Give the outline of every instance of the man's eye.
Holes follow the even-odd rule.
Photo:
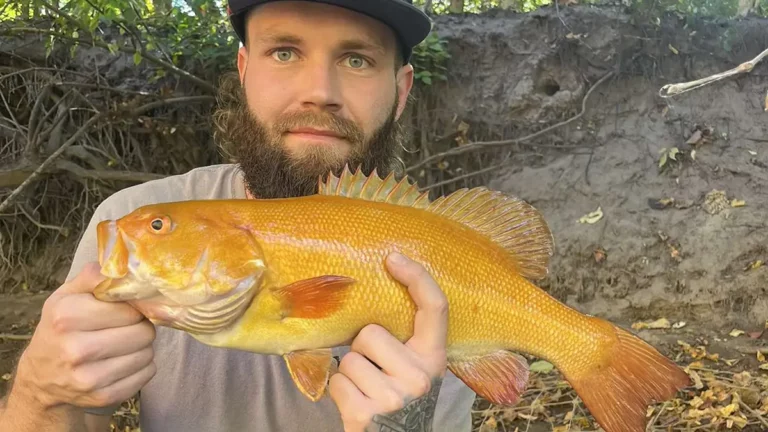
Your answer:
[[[277,60],[282,61],[288,61],[290,60],[292,55],[292,51],[288,49],[280,49],[273,52],[273,55]]]
[[[353,55],[347,58],[350,66],[354,68],[360,68],[364,66],[365,66],[366,60],[359,56]]]

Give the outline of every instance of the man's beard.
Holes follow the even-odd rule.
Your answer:
[[[398,156],[404,136],[401,125],[395,120],[396,104],[391,110],[384,124],[378,128],[366,144],[363,131],[354,123],[328,112],[302,112],[283,115],[270,127],[255,117],[248,107],[241,89],[231,89],[240,94],[235,97],[234,107],[219,110],[216,115],[218,129],[217,135],[226,142],[223,147],[240,166],[248,191],[256,198],[276,198],[306,196],[317,193],[318,179],[325,179],[329,171],[338,176],[346,164],[353,172],[360,168],[367,176],[375,168],[378,175],[383,177],[389,174],[400,160]],[[313,127],[332,131],[344,137],[352,147],[348,158],[340,158],[331,150],[320,146],[309,148],[302,152],[301,157],[291,157],[283,142],[283,133],[291,128],[304,126]]]

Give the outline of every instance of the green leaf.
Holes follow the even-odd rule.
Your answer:
[[[142,56],[140,52],[138,51],[136,51],[133,56],[134,64],[138,66],[141,62],[142,60]]]
[[[555,368],[552,364],[544,360],[540,360],[535,362],[530,365],[530,371],[545,374],[550,372]]]

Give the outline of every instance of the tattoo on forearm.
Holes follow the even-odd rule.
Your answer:
[[[442,378],[438,377],[433,380],[429,392],[421,397],[409,402],[403,409],[389,414],[375,415],[372,420],[372,423],[366,428],[366,432],[431,432],[433,429],[433,425],[438,397],[442,383]]]

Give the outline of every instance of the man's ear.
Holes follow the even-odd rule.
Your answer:
[[[412,64],[407,64],[402,66],[397,73],[396,83],[398,90],[398,99],[397,104],[396,119],[399,119],[406,106],[409,95],[413,85],[414,73]]]
[[[241,84],[244,82],[245,74],[247,68],[248,58],[248,52],[245,46],[241,46],[238,51],[237,65]]]

